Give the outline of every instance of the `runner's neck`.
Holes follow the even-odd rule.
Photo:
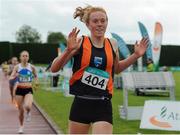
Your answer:
[[[92,37],[91,35],[90,39],[94,47],[95,46],[97,48],[103,48],[104,46],[104,37],[99,37],[101,38]]]
[[[27,67],[28,63],[21,63],[22,68],[23,67]]]

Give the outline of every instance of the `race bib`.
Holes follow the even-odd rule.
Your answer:
[[[31,82],[31,77],[30,76],[20,75],[19,77],[19,81],[22,82]]]
[[[86,68],[86,69],[81,80],[81,82],[87,85],[97,88],[104,90],[105,90],[109,79],[109,75],[108,72],[95,68],[90,67]]]

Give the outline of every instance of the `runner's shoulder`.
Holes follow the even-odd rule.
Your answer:
[[[30,63],[31,69],[35,70],[35,65],[31,64]]]
[[[18,64],[14,66],[14,70],[17,70],[19,66],[19,64]]]

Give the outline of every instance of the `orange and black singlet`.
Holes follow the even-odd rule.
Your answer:
[[[113,93],[113,84],[114,68],[114,64],[115,54],[112,47],[110,40],[107,38],[104,39],[104,44],[103,48],[96,48],[92,43],[89,37],[85,36],[83,36],[83,38],[79,53],[74,56],[73,73],[73,74],[70,80],[70,94],[72,94],[80,96],[88,96],[86,95],[93,96],[100,96],[111,97]]]

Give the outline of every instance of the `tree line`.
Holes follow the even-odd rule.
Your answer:
[[[20,27],[18,31],[16,31],[15,38],[17,43],[42,43],[41,35],[36,29],[31,27],[32,26],[26,25],[24,25]],[[65,35],[61,32],[48,32],[46,43],[55,44],[62,42],[60,43],[66,43],[66,40]]]

